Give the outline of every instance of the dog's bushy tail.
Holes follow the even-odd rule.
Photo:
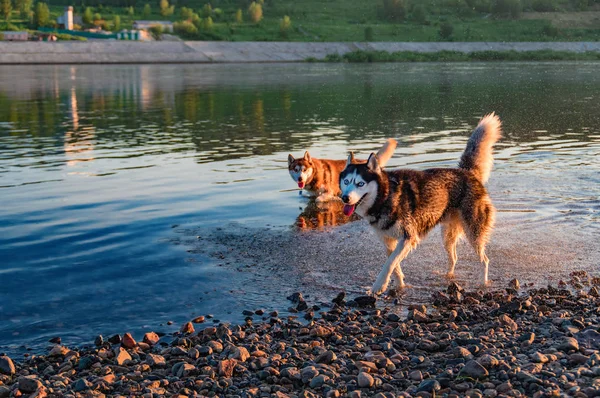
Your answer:
[[[377,159],[380,167],[384,167],[391,158],[392,157],[397,145],[397,141],[391,138],[389,138],[383,146],[379,150],[377,153]]]
[[[459,167],[473,172],[484,185],[489,178],[493,164],[493,145],[498,141],[501,136],[501,122],[499,118],[494,112],[483,117],[472,133],[469,139],[465,150],[460,160]]]

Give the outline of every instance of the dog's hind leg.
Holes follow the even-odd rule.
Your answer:
[[[447,252],[448,256],[448,267],[447,278],[454,278],[454,272],[457,259],[456,247],[459,239],[463,234],[463,230],[460,224],[459,220],[451,219],[442,225],[442,233],[444,246]]]
[[[370,292],[377,295],[383,293],[388,287],[391,275],[392,275],[397,267],[399,273],[396,276],[400,278],[403,287],[403,275],[400,266],[400,262],[416,247],[417,243],[416,239],[407,238],[401,239],[396,247],[388,258],[381,271]]]
[[[485,247],[489,240],[493,227],[495,219],[495,210],[488,197],[485,197],[477,202],[472,208],[462,212],[463,220],[463,224],[467,237],[480,259],[483,265],[483,281],[486,286],[490,283],[488,278],[489,266],[489,260],[485,252]]]

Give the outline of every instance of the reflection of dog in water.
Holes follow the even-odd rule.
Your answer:
[[[346,167],[346,160],[333,160],[312,158],[307,150],[302,158],[295,159],[292,155],[288,155],[288,167],[291,178],[297,183],[299,188],[307,191],[310,196],[316,196],[318,202],[324,202],[335,199],[339,196],[340,192],[339,181],[340,172]],[[388,139],[387,141],[377,153],[380,166],[383,168],[392,156],[397,144],[394,139]],[[363,160],[356,160],[355,163],[367,163]]]
[[[344,214],[351,215],[355,212],[368,221],[386,246],[389,257],[372,288],[372,293],[379,294],[387,289],[390,278],[394,278],[399,288],[405,285],[400,263],[436,225],[441,224],[444,243],[449,259],[448,277],[452,277],[457,259],[456,245],[459,238],[465,234],[482,262],[483,283],[488,283],[488,258],[485,253],[485,247],[493,228],[495,211],[485,187],[493,165],[492,148],[501,135],[501,121],[496,115],[491,114],[482,118],[471,135],[457,168],[437,168],[420,171],[404,169],[385,171],[381,169],[376,155],[372,153],[366,164],[354,162],[352,154],[348,157],[347,165],[340,175],[340,183],[344,205]]]
[[[296,227],[300,230],[319,230],[325,228],[345,224],[360,219],[356,215],[349,217],[344,216],[343,211],[343,203],[340,201],[318,202],[311,200],[296,219]]]

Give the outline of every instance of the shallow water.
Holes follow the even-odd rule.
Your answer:
[[[285,293],[301,290],[316,300],[329,300],[341,289],[357,295],[369,287],[385,259],[382,248],[362,221],[347,224],[335,206],[318,208],[300,195],[287,173],[286,154],[301,155],[306,148],[316,157],[344,158],[349,149],[366,156],[388,137],[396,137],[400,144],[389,166],[420,168],[455,165],[471,129],[482,114],[494,110],[504,119],[505,135],[497,147],[496,161],[488,189],[499,212],[496,231],[487,251],[491,261],[490,276],[498,287],[515,276],[523,282],[544,283],[566,277],[571,270],[600,271],[599,221],[600,217],[600,77],[597,63],[512,63],[508,64],[271,65],[45,66],[0,68],[0,351],[20,353],[45,347],[49,338],[60,335],[67,345],[90,343],[95,335],[150,330],[169,332],[193,316],[210,313],[222,321],[240,321],[242,309],[286,309]],[[437,230],[403,264],[410,288],[401,303],[427,300],[433,288],[444,285],[445,259]],[[480,271],[470,248],[461,243],[456,277],[464,285],[477,280]]]

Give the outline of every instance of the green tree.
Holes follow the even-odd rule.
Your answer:
[[[0,3],[0,16],[2,16],[5,20],[7,22],[9,21],[11,16],[12,10],[12,4],[11,0],[1,0]]]
[[[102,17],[100,13],[95,13],[93,16],[93,20],[95,24],[97,21],[101,21],[102,19]]]
[[[255,23],[259,23],[262,20],[263,16],[262,6],[256,2],[252,2],[249,7],[249,14],[251,21]]]
[[[116,32],[120,31],[121,25],[121,20],[119,15],[115,15],[113,21],[113,31],[117,31]]]
[[[235,22],[238,23],[243,23],[243,14],[241,9],[239,9],[236,11],[235,18]]]
[[[193,9],[185,7],[182,7],[180,10],[180,16],[181,20],[191,20],[194,14],[194,13]]]
[[[160,12],[161,15],[166,17],[172,15],[174,12],[174,6],[170,6],[168,0],[160,0],[159,4]]]
[[[130,17],[133,17],[135,13],[135,10],[133,6],[129,6],[131,7],[128,7],[127,12]]]
[[[30,16],[33,3],[33,1],[31,0],[15,0],[15,7],[19,12],[20,16],[28,18]]]
[[[204,17],[211,17],[213,13],[211,4],[210,6],[208,3],[203,6],[202,15]]]
[[[47,3],[39,2],[36,4],[34,18],[34,23],[36,27],[42,27],[50,25],[50,13]]]
[[[292,26],[291,20],[289,16],[285,15],[280,21],[280,35],[285,38],[287,38]]]
[[[212,30],[214,25],[213,22],[212,18],[210,16],[205,18],[202,21],[202,25],[204,30],[208,31]]]
[[[143,12],[142,14],[145,19],[149,18],[152,12],[151,7],[149,4],[145,4],[144,9],[143,7]]]
[[[84,24],[91,25],[93,22],[93,13],[90,7],[87,7],[84,12],[82,17],[82,21]]]

